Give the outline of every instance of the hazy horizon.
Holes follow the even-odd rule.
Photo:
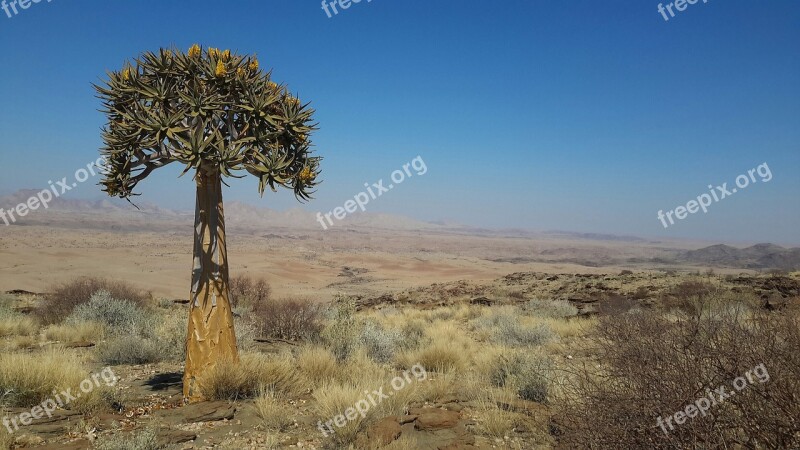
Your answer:
[[[320,128],[312,137],[322,161],[322,183],[313,202],[298,206],[290,192],[257,196],[257,179],[230,180],[224,198],[279,210],[300,206],[311,212],[330,212],[366,188],[419,156],[428,169],[368,204],[367,211],[495,229],[552,230],[722,242],[800,243],[800,148],[800,62],[795,43],[800,41],[800,4],[786,1],[763,4],[742,1],[697,3],[666,22],[656,9],[658,2],[627,2],[611,5],[579,0],[567,3],[510,1],[499,7],[472,0],[453,4],[364,2],[329,18],[317,2],[242,2],[226,10],[202,1],[189,6],[152,1],[116,3],[41,2],[10,18],[0,16],[0,34],[9,45],[0,57],[5,75],[0,91],[5,107],[0,110],[0,168],[0,193],[7,195],[19,189],[41,189],[97,159],[103,120],[91,85],[142,52],[172,46],[185,50],[193,43],[255,53],[276,78],[313,103]],[[177,210],[192,210],[195,190],[189,175],[177,180],[181,167],[175,165],[159,170],[138,186],[139,201]],[[769,182],[754,174],[747,188],[665,228],[656,213],[674,210],[725,183],[734,188],[736,178],[767,162],[770,172]],[[65,194],[65,198],[102,198],[94,177]]]

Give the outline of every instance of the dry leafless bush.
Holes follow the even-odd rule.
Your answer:
[[[638,306],[639,302],[635,299],[616,294],[607,294],[609,295],[604,295],[598,303],[597,309],[600,314],[608,316],[615,316],[626,313],[632,309]]]
[[[322,318],[320,305],[306,299],[270,299],[255,304],[252,313],[255,324],[263,337],[291,340],[308,340],[318,337],[322,329]]]
[[[257,308],[261,304],[270,300],[271,287],[263,278],[255,279],[245,275],[239,275],[231,278],[229,285],[230,299],[233,307]]]
[[[650,311],[601,319],[594,337],[598,347],[600,366],[592,364],[576,369],[560,401],[562,408],[555,418],[555,426],[562,448],[728,449],[793,448],[800,446],[800,351],[800,319],[795,315],[744,311],[738,308],[703,305],[693,314],[680,313],[676,315]],[[706,415],[697,415],[665,432],[657,423],[658,418],[666,419],[703,397],[722,386],[736,394],[711,407]],[[762,364],[768,375],[768,381],[752,380],[741,392],[734,389],[733,382]]]
[[[40,306],[35,312],[43,323],[48,324],[59,323],[73,312],[75,307],[89,301],[93,294],[99,291],[106,291],[115,299],[130,301],[140,306],[145,306],[150,298],[150,294],[139,290],[122,281],[115,281],[99,278],[84,277],[73,281],[60,284],[52,287]]]
[[[694,312],[694,306],[693,304],[695,299],[704,299],[719,293],[719,288],[706,281],[694,280],[688,280],[674,286],[665,294],[661,296],[661,304],[668,309],[677,308],[690,313]]]

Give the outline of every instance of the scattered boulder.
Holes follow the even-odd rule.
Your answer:
[[[461,414],[457,412],[440,409],[427,408],[423,409],[416,409],[409,412],[418,416],[415,422],[415,429],[423,431],[441,430],[442,429],[452,428],[456,426],[460,420]]]
[[[158,433],[157,438],[158,444],[162,447],[167,447],[173,445],[189,442],[197,439],[197,434],[189,431],[175,430],[162,430]]]
[[[162,416],[167,416],[164,418],[170,419],[176,423],[184,423],[209,422],[233,419],[236,411],[236,406],[225,401],[214,401],[192,404],[177,408],[157,411],[155,415]]]
[[[377,443],[382,446],[387,445],[399,438],[402,432],[398,417],[394,416],[389,416],[377,422],[368,428],[367,432],[370,442]]]

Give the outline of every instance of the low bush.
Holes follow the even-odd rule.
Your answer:
[[[419,320],[410,319],[401,327],[402,339],[401,346],[406,349],[411,349],[416,348],[425,343],[427,340],[425,332],[426,328],[426,324]]]
[[[165,357],[159,344],[155,339],[149,339],[134,335],[129,337],[121,336],[116,336],[104,341],[97,345],[96,352],[98,359],[105,364],[115,365],[128,364],[144,364],[162,361]]]
[[[326,312],[326,324],[320,335],[321,339],[325,344],[331,350],[338,361],[343,361],[350,357],[359,346],[359,322],[355,316],[356,312],[355,302],[351,298],[338,297],[333,304]]]
[[[525,353],[516,353],[510,356],[501,355],[490,375],[492,384],[498,387],[508,387],[513,388],[520,398],[545,404],[548,398],[549,380],[551,376],[552,364],[549,359],[541,355]]]
[[[557,400],[561,410],[554,419],[564,448],[643,448],[662,449],[685,448],[705,449],[732,448],[797,448],[800,444],[800,401],[800,351],[800,319],[795,315],[753,311],[743,316],[738,308],[713,309],[705,306],[692,313],[645,311],[600,320],[593,338],[600,366],[588,365],[572,369],[573,377],[562,388],[565,394]],[[664,421],[680,411],[688,410],[686,406],[716,392],[721,387],[736,394],[723,399],[717,397],[707,414],[685,417],[684,423],[659,426],[658,419]],[[755,368],[762,368],[766,377],[752,377]],[[734,386],[742,380],[747,384],[740,390]]]
[[[113,281],[105,279],[87,277],[54,286],[50,289],[50,294],[46,295],[39,308],[34,311],[44,324],[59,323],[71,314],[75,307],[89,301],[93,294],[99,291],[106,291],[113,298],[126,300],[143,307],[149,303],[150,294],[139,290],[128,284],[120,281]]]
[[[274,338],[297,341],[298,340],[311,340],[318,339],[323,327],[320,306],[307,299],[281,299],[277,300],[266,300],[255,305],[252,311],[252,319],[263,337]]]
[[[184,357],[186,329],[185,320],[174,314],[159,315],[149,309],[145,309],[130,301],[115,299],[108,291],[100,291],[94,293],[88,302],[78,305],[64,322],[64,326],[81,327],[101,326],[105,332],[107,339],[97,344],[96,352],[98,359],[105,364],[117,365],[122,364],[144,364],[167,360],[179,362]]]
[[[162,360],[173,362],[183,362],[185,357],[187,329],[187,317],[179,312],[167,314],[163,317],[152,338],[157,341]],[[241,349],[250,347],[244,344],[238,347]],[[240,329],[236,327],[237,339]],[[247,331],[242,328],[244,334]]]
[[[266,302],[270,299],[271,287],[263,278],[255,279],[245,275],[238,275],[230,278],[229,287],[230,300],[233,308],[244,308],[253,309]]]
[[[527,346],[539,346],[557,338],[557,336],[550,327],[543,323],[537,323],[533,325],[527,325],[521,322],[520,316],[514,314],[513,310],[508,310],[504,309],[495,311],[477,320],[478,326],[489,332],[493,341],[504,345],[516,347]]]
[[[362,324],[359,340],[370,358],[377,362],[384,363],[391,361],[397,351],[402,347],[404,338],[402,333],[394,330],[388,330],[379,323],[371,320],[367,320]]]
[[[123,335],[149,335],[157,325],[157,317],[151,312],[140,307],[132,301],[115,298],[109,291],[101,290],[93,294],[87,302],[77,305],[64,322],[70,325],[82,323],[94,323],[101,324],[109,333]]]

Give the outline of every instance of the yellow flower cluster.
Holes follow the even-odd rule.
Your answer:
[[[291,96],[287,96],[286,101],[287,99],[287,102],[294,106],[300,105],[299,104],[300,102],[298,98]]]
[[[231,54],[230,50],[228,49],[227,49],[221,53],[221,56],[222,60],[226,62],[230,60]]]
[[[257,58],[254,57],[250,62],[248,66],[248,67],[251,71],[255,71],[258,70],[259,66],[259,62]]]
[[[299,173],[298,178],[302,183],[307,184],[313,181],[315,177],[315,175],[312,170],[308,167],[306,167]]]
[[[241,78],[245,77],[246,73],[245,69],[242,67],[238,67],[236,72],[238,77]]]
[[[274,91],[278,89],[278,85],[274,82],[273,81],[269,81],[268,84],[269,89]]]
[[[195,58],[200,56],[201,52],[200,46],[198,44],[194,44],[189,48],[188,55],[190,57]]]
[[[208,49],[208,56],[212,58],[218,58],[220,54],[219,50],[217,48],[213,48],[213,47]]]
[[[130,80],[131,73],[130,68],[125,68],[122,73],[122,77],[125,82],[126,80],[126,82]]]
[[[221,77],[225,76],[227,72],[226,69],[224,62],[221,60],[217,62],[216,69],[215,73],[216,77]]]

